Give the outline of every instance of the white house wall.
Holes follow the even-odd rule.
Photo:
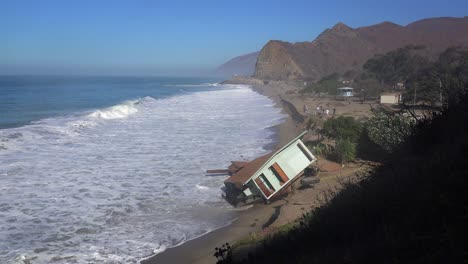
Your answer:
[[[306,167],[311,163],[307,158],[297,146],[297,141],[295,144],[290,146],[290,147],[278,155],[279,157],[277,162],[286,174],[290,179],[298,174]]]
[[[250,183],[254,185],[259,191],[259,186],[253,181],[263,173],[267,179],[273,187],[275,189],[272,195],[281,189],[282,186],[277,178],[273,173],[270,168],[274,163],[278,163],[278,164],[282,169],[289,179],[290,181],[301,172],[308,166],[312,163],[303,153],[297,145],[300,144],[306,149],[307,149],[304,145],[300,140],[297,140],[275,156],[263,166],[262,170],[258,171],[251,179]],[[314,156],[308,151],[312,158]]]
[[[279,190],[281,187],[280,181],[277,178],[269,167],[269,166],[262,170],[262,172],[271,184],[275,190]],[[272,165],[274,163],[273,161]]]
[[[382,95],[381,98],[381,103],[384,104],[398,104],[398,95]]]

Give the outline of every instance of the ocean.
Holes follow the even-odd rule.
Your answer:
[[[242,85],[218,85],[216,79],[204,78],[121,77],[64,77],[0,76],[0,263],[22,263],[29,260],[33,263],[133,263],[233,222],[238,213],[220,195],[225,177],[211,177],[204,175],[207,169],[225,168],[233,160],[246,160],[264,154],[276,138],[272,127],[282,122],[284,116],[271,100]]]

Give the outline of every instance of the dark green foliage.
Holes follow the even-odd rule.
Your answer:
[[[382,109],[373,109],[373,115],[366,123],[366,129],[369,139],[389,153],[390,153],[410,136],[413,130],[416,120],[411,114],[404,111],[400,112],[389,112]]]
[[[437,73],[437,77],[440,82],[440,87],[442,94],[442,100],[445,106],[456,104],[458,104],[463,95],[468,91],[468,50],[457,48],[449,48],[439,56],[438,60],[435,64],[435,68]],[[436,84],[434,88],[438,90],[439,86]]]
[[[459,98],[468,90],[468,50],[454,47],[448,49],[439,55],[437,61],[429,61],[428,59],[416,54],[420,47],[416,46],[407,46],[370,59],[363,66],[365,71],[357,83],[358,89],[363,89],[368,93],[379,93],[383,91],[393,90],[396,83],[400,82],[405,84],[405,88],[403,99],[406,104],[412,104],[423,103],[432,106],[445,106],[459,102]]]
[[[422,68],[418,71],[408,77],[407,84],[407,88],[403,96],[403,100],[407,103],[414,104],[421,101],[427,103],[431,105],[435,105],[440,99],[440,84],[439,79],[437,76],[437,71],[436,67],[432,64],[428,64],[427,66]]]
[[[232,247],[228,244],[230,243],[225,243],[219,248],[215,248],[215,252],[213,256],[217,258],[217,264],[227,264],[232,263]]]
[[[441,104],[446,107],[449,105],[458,103],[461,97],[468,89],[468,51],[458,48],[449,48],[441,54],[436,62],[427,65],[412,76],[408,81],[408,88],[406,94],[406,101],[411,102],[415,102],[422,101],[431,105]]]
[[[329,119],[324,123],[323,130],[324,135],[330,138],[339,139],[347,139],[351,142],[357,142],[361,132],[362,128],[362,124],[357,121],[352,117],[338,116],[340,117]]]
[[[243,263],[465,263],[468,259],[468,248],[465,241],[468,236],[468,182],[466,160],[468,153],[468,97],[464,96],[459,99],[460,104],[454,104],[432,118],[420,122],[409,137],[383,164],[372,171],[370,176],[358,183],[346,183],[344,189],[333,198],[326,199],[322,206],[304,215],[299,226],[287,233],[277,235],[251,253]]]
[[[332,154],[327,156],[341,163],[347,162],[354,161],[356,157],[356,143],[360,136],[362,129],[362,124],[357,121],[352,117],[339,116],[341,117],[328,119],[324,124],[322,131],[323,134],[328,137],[336,140],[335,148]]]
[[[367,100],[371,98],[373,99],[377,99],[379,97],[380,93],[386,90],[390,90],[392,88],[391,87],[374,79],[367,79],[363,80],[359,80],[355,82],[354,88],[361,93],[362,90],[364,93],[365,100]]]
[[[389,153],[384,149],[369,138],[368,131],[366,127],[364,127],[357,142],[356,147],[357,147],[356,152],[356,156],[363,160],[372,161],[378,161],[376,162],[384,161],[387,157]]]
[[[311,150],[314,155],[329,157],[333,155],[334,153],[334,149],[331,145],[322,143],[323,142],[317,141],[309,141],[305,143],[307,147]]]
[[[350,162],[350,161],[354,161],[356,157],[356,144],[350,141],[351,140],[346,138],[344,139],[339,139],[336,143],[335,149],[336,153],[336,160],[341,163]]]
[[[339,79],[340,78],[339,74],[335,73],[333,74],[332,74],[322,78],[319,82],[310,84],[302,91],[304,92],[308,92],[308,93],[312,92],[319,93],[327,93],[331,95],[337,94],[336,93],[336,89],[343,86]]]
[[[398,82],[404,82],[412,75],[428,63],[427,59],[419,55],[413,54],[413,51],[421,49],[419,46],[411,46],[411,45],[387,53],[384,55],[377,56],[368,60],[363,67],[366,71],[364,78],[374,78],[381,82],[389,85],[393,85]]]

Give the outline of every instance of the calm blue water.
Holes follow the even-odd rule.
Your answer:
[[[206,177],[206,169],[226,168],[232,160],[252,159],[267,152],[265,147],[273,142],[274,135],[270,127],[281,123],[283,116],[270,99],[261,95],[242,85],[220,85],[208,84],[217,80],[198,78],[118,78],[0,77],[0,217],[0,263],[133,263],[211,231],[232,221],[238,214],[221,196],[224,177]]]
[[[186,85],[215,83],[221,80],[213,78],[182,78],[160,77],[68,77],[46,76],[0,76],[0,128],[18,127],[43,118],[75,113],[88,110],[109,107],[127,100],[133,100],[147,96],[155,98],[161,98],[185,92],[201,91],[212,87],[206,86],[193,86],[183,87]]]

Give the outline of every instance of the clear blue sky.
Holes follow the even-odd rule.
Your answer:
[[[122,0],[70,0],[0,0],[0,74],[11,73],[40,74],[54,73],[93,74],[141,74],[162,75],[179,73],[186,74],[204,73],[232,57],[259,50],[269,39],[278,39],[292,42],[313,40],[320,32],[340,21],[352,27],[364,26],[384,21],[390,21],[403,25],[424,18],[442,16],[453,16],[460,17],[468,15],[468,0],[440,1],[413,1],[393,0],[337,1],[333,0],[317,1],[310,0],[264,1],[246,0],[226,1],[222,0],[212,1],[196,0],[192,1]]]

